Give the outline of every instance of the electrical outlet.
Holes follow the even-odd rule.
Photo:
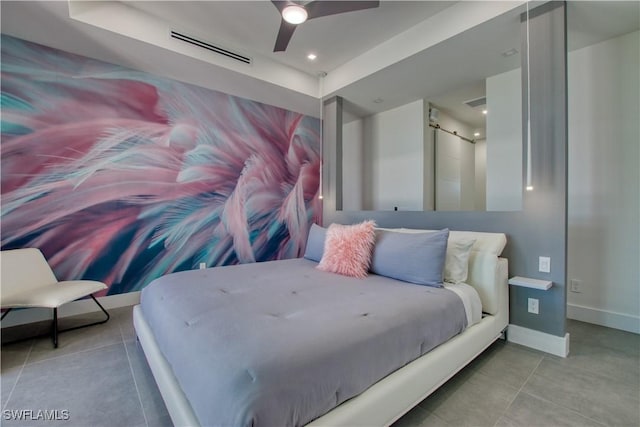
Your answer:
[[[205,269],[207,268],[206,263],[202,262],[199,265],[199,269]]]
[[[570,282],[570,291],[576,293],[581,293],[581,281],[577,279],[571,279]]]
[[[539,314],[539,300],[534,298],[528,298],[528,312],[531,313],[535,314]]]
[[[539,259],[539,272],[550,273],[551,260],[550,257],[546,257],[540,256]]]

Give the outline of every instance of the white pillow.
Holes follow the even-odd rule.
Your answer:
[[[444,281],[450,283],[458,284],[466,281],[468,276],[469,259],[472,248],[477,239],[463,238],[456,238],[458,239],[449,238],[446,253],[446,257],[444,275]]]

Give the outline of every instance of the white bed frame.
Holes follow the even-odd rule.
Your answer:
[[[426,354],[384,378],[359,395],[347,401],[310,423],[308,427],[329,426],[388,426],[401,417],[458,372],[501,336],[508,324],[508,307],[507,260],[493,255],[477,252],[471,256],[468,282],[477,289],[482,301],[484,310],[490,312],[480,322]],[[169,364],[160,351],[153,334],[139,307],[135,305],[133,319],[137,335],[174,425],[196,427],[200,425]]]

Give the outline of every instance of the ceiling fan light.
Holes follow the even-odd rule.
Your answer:
[[[308,16],[307,12],[305,8],[299,5],[287,5],[282,11],[282,15],[283,19],[287,22],[295,25],[300,24],[306,21]]]

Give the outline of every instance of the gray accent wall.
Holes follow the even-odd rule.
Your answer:
[[[532,174],[534,190],[523,194],[523,210],[516,212],[471,212],[347,211],[338,210],[341,203],[341,188],[342,102],[338,97],[324,103],[323,190],[323,222],[325,226],[333,222],[347,224],[373,218],[380,227],[400,227],[481,231],[506,233],[508,241],[503,256],[509,259],[509,275],[551,280],[554,286],[547,291],[510,286],[510,323],[557,336],[565,336],[566,301],[567,171],[566,8],[565,2],[550,2],[530,12],[530,41],[532,156]],[[538,272],[538,256],[551,257],[551,273]],[[530,314],[527,310],[527,298],[539,298],[539,315]],[[522,58],[526,61],[526,25],[523,24]],[[526,139],[526,84],[523,90],[524,133]],[[526,62],[521,69],[526,78]],[[523,140],[523,153],[526,153],[526,140]],[[523,159],[523,171],[526,171],[526,159]]]

